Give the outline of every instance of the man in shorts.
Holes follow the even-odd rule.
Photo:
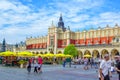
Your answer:
[[[99,71],[99,80],[110,80],[110,75],[109,77],[110,73],[111,63],[109,60],[109,54],[105,54],[104,59],[101,61]]]

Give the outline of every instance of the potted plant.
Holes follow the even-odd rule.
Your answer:
[[[22,60],[21,59],[18,63],[20,64],[20,68],[23,68],[23,66],[26,61]]]

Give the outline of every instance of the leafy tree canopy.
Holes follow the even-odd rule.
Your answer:
[[[64,54],[68,54],[74,56],[72,57],[76,57],[78,52],[74,45],[73,44],[69,44],[71,45],[66,46],[64,50]]]

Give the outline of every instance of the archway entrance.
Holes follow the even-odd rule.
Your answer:
[[[58,54],[62,53],[62,51],[58,51]]]
[[[90,51],[88,50],[87,49],[84,53],[84,55],[91,55]]]
[[[98,50],[93,50],[92,57],[95,58],[100,58],[100,55]]]
[[[35,52],[31,52],[34,54],[35,54]]]
[[[101,54],[101,58],[104,58],[104,55],[107,54],[108,54],[108,50],[104,49],[105,50],[102,50]]]
[[[83,55],[82,51],[78,51],[78,58],[82,58],[83,56]]]
[[[50,53],[54,54],[53,50],[52,52],[51,50]]]
[[[47,54],[47,51],[45,51],[45,54]]]
[[[36,54],[39,54],[39,52],[36,52]]]
[[[113,49],[111,52],[111,59],[115,59],[114,58],[115,55],[119,55],[119,51],[117,49]]]
[[[43,54],[43,52],[40,52],[40,54]]]

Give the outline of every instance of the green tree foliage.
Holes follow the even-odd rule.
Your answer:
[[[71,45],[66,46],[64,50],[64,54],[68,54],[74,56],[72,57],[76,57],[78,52],[74,45],[73,44],[69,44]]]

